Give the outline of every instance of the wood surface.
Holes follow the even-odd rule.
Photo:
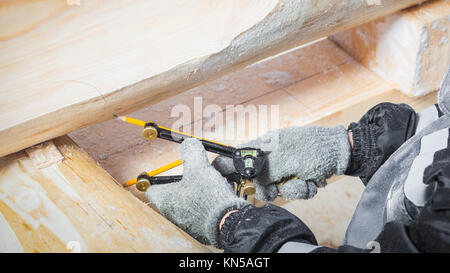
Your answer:
[[[410,97],[398,90],[395,84],[388,82],[366,67],[356,61],[328,39],[308,45],[253,65],[136,112],[130,115],[143,120],[152,120],[168,127],[172,127],[180,117],[171,115],[172,109],[178,105],[188,106],[194,113],[194,97],[202,97],[203,109],[210,105],[216,105],[223,109],[228,105],[263,106],[279,105],[279,127],[310,125],[334,126],[342,124],[346,126],[351,122],[359,120],[370,108],[381,102],[406,103],[418,111],[436,103],[436,91],[416,99]],[[115,120],[97,124],[69,134],[73,139],[88,152],[121,183],[133,178],[141,172],[153,170],[179,158],[179,145],[163,140],[145,141],[141,135],[141,128]],[[335,176],[327,180],[331,184],[321,189],[316,197],[310,200],[285,201],[279,198],[273,203],[282,206],[304,221],[314,233],[320,245],[335,247],[341,244],[347,227],[364,187],[358,178]],[[235,145],[250,139],[251,134],[247,134],[243,140],[221,138],[220,134],[209,134],[204,136],[210,138],[217,137],[217,141]],[[197,120],[192,124],[191,128],[199,124],[206,128],[211,119],[205,116],[202,120]],[[149,202],[142,193],[131,187],[129,190],[143,201]],[[179,167],[165,174],[182,174],[182,167]],[[237,122],[233,125],[224,122],[224,126],[237,126]],[[259,207],[265,202],[256,201]],[[209,153],[211,160],[215,155]]]
[[[384,0],[381,5],[365,0],[331,0],[327,1],[305,0],[236,0],[220,1],[194,0],[176,1],[120,0],[66,1],[62,0],[22,1],[0,1],[0,144],[0,157],[98,122],[112,119],[113,114],[124,114],[158,102],[200,84],[285,50],[364,23],[423,1],[417,0]]]
[[[210,251],[125,190],[85,152],[67,137],[61,137],[52,141],[0,158],[0,252],[207,252]]]
[[[381,102],[408,103],[419,111],[437,102],[435,92],[419,98],[411,98],[399,91],[396,85],[382,78],[372,71],[356,61],[330,40],[325,39],[250,66],[146,108],[129,114],[141,120],[157,122],[163,126],[171,128],[182,119],[171,111],[179,105],[189,109],[191,113],[205,109],[209,106],[215,105],[224,111],[227,107],[240,105],[247,106],[278,106],[279,118],[276,126],[269,125],[268,129],[315,124],[325,126],[347,125],[351,122],[356,121],[372,107]],[[112,120],[87,127],[69,135],[122,184],[136,177],[140,172],[154,170],[180,158],[179,144],[159,139],[147,142],[141,135],[142,128],[116,120]],[[234,124],[228,124],[221,113],[213,118],[200,112],[200,120],[190,119],[188,125],[179,129],[200,136],[194,128],[199,127],[203,137],[231,145],[240,144],[264,133],[259,131],[260,126],[271,121],[265,119],[258,121],[256,133],[246,131],[243,139],[233,138],[224,138],[219,127],[238,126],[237,117]],[[143,201],[147,201],[145,195],[130,186],[131,191]],[[182,174],[181,166],[161,175]],[[202,100],[203,109],[195,109],[194,97]],[[216,156],[209,153],[211,160]],[[211,125],[217,128],[208,130]]]
[[[370,22],[350,30],[344,31],[332,36],[332,39],[348,53],[361,63],[372,70],[385,79],[396,83],[401,91],[411,96],[419,97],[438,89],[447,68],[450,64],[450,0],[434,0]]]

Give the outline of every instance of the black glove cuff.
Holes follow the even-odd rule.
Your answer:
[[[294,215],[284,209],[271,204],[267,204],[261,207],[257,207],[250,205],[244,207],[238,212],[230,214],[226,219],[221,231],[219,240],[222,247],[226,253],[232,252],[237,253],[247,253],[256,252],[263,253],[276,252],[282,245],[288,241],[294,241],[317,245],[317,242],[311,230],[299,219]]]
[[[246,211],[252,208],[256,207],[250,204],[241,208],[237,211],[233,213],[232,213],[227,217],[222,225],[220,232],[218,243],[219,243],[219,248],[222,249],[228,244],[226,243],[231,241],[229,240],[232,240],[232,236],[234,235],[233,229],[234,223],[240,219]],[[227,211],[222,214],[224,215],[232,210],[236,210],[238,208],[230,207]]]
[[[377,138],[380,133],[377,127],[371,124],[363,124],[351,123],[348,130],[352,132],[353,140],[353,149],[349,165],[345,173],[346,175],[359,176],[365,185],[369,181],[373,173],[375,172],[379,165],[376,159],[378,159],[380,152],[377,148]]]
[[[417,125],[416,120],[416,114],[412,108],[405,104],[381,103],[372,108],[362,117],[358,123],[352,123],[349,127],[349,131],[353,132],[354,147],[350,161],[350,165],[346,171],[346,175],[359,176],[366,185],[378,168],[406,141],[414,135]]]

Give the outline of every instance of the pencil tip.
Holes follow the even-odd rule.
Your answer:
[[[121,119],[119,120],[125,121],[125,116],[121,116],[115,115],[113,116],[117,119]]]

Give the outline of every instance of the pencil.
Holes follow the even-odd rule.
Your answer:
[[[182,164],[182,160],[180,159],[178,160],[173,162],[148,173],[148,176],[154,176],[161,173],[171,169]],[[229,147],[229,146],[224,144],[208,140],[191,135],[164,127],[160,126],[156,126],[159,128],[165,130],[169,132],[173,132],[184,136],[196,138],[200,140],[209,142],[220,145],[220,146]],[[143,121],[132,118],[125,116],[120,116],[114,115],[115,117],[116,118],[125,122],[133,124],[138,126],[145,127],[147,123]],[[125,183],[126,188],[127,187],[133,185],[137,183],[137,178],[134,179],[129,181]]]
[[[180,159],[178,160],[173,162],[157,169],[146,174],[151,177],[164,172],[178,166],[182,164],[182,160]],[[129,181],[125,183],[125,187],[128,187],[133,185],[137,183],[137,178],[134,179]]]
[[[146,122],[129,117],[125,116],[115,116],[116,118],[125,122],[133,124],[138,126],[145,127],[146,123]]]
[[[167,131],[172,132],[189,137],[195,138],[203,141],[207,141],[213,143],[226,147],[228,147],[228,145],[221,143],[209,140],[192,135],[182,132],[178,131],[168,128],[157,125],[158,128],[163,129]],[[133,124],[138,126],[145,127],[147,123],[144,121],[138,120],[130,117],[124,116],[119,116],[115,115],[115,118],[119,119],[125,122]]]

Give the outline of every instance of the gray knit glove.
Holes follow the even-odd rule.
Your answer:
[[[236,196],[231,186],[221,174],[212,167],[209,162],[204,148],[200,141],[192,138],[187,138],[181,145],[181,155],[183,162],[183,178],[180,182],[161,185],[154,185],[149,188],[147,192],[147,196],[150,202],[159,210],[161,214],[199,241],[205,244],[210,244],[220,248],[218,243],[219,231],[218,227],[220,221],[224,214],[231,210],[240,208],[249,204],[248,202]]]
[[[265,201],[273,201],[279,193],[284,199],[310,199],[317,193],[317,187],[326,187],[326,179],[335,174],[344,174],[350,159],[351,151],[347,132],[343,126],[338,126],[333,128],[317,127],[291,127],[269,132],[259,138],[238,146],[243,147],[259,148],[269,152],[265,166],[261,174],[254,180],[256,189],[256,198]],[[223,176],[235,172],[232,160],[223,156],[219,156],[214,160],[213,165]],[[278,183],[284,179],[286,183]]]

